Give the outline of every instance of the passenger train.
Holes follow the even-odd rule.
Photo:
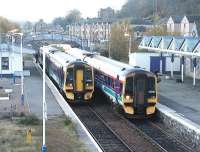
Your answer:
[[[39,63],[42,64],[43,51],[45,52],[46,68],[46,72],[49,76],[53,80],[64,95],[65,95],[69,102],[82,102],[82,101],[86,102],[90,102],[92,98],[94,89],[94,85],[93,68],[90,66],[85,62],[80,60],[75,57],[70,55],[63,51],[63,49],[58,46],[50,45],[48,46],[44,46],[40,48],[39,55]]]
[[[134,67],[130,65],[108,58],[83,50],[76,48],[70,48],[66,45],[62,45],[69,54],[81,59],[81,60],[86,62],[89,65],[94,68],[95,86],[103,91],[111,100],[115,105],[119,105],[125,114],[129,117],[147,117],[152,115],[156,112],[155,106],[158,101],[157,80],[156,75],[143,69],[138,67]]]

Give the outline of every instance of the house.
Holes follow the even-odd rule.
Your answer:
[[[114,8],[113,10],[111,7],[108,7],[103,9],[101,8],[98,12],[98,18],[104,19],[108,19],[116,17],[115,16]]]
[[[37,34],[41,34],[54,33],[63,33],[64,31],[64,30],[61,26],[57,24],[58,25],[50,24],[45,23],[42,19],[40,20],[34,25],[33,29],[33,33]]]
[[[199,31],[200,33],[200,16],[182,16],[184,17],[176,16],[170,16],[167,22],[167,32],[172,34],[188,37],[197,37],[200,35]]]
[[[180,28],[181,30],[181,23],[182,17],[180,16],[170,16],[167,22],[167,32],[170,33],[180,33],[181,32]]]
[[[75,37],[97,43],[98,42],[105,41],[103,40],[108,40],[111,28],[111,25],[110,27],[111,22],[109,22],[106,20],[101,19],[97,18],[89,18],[86,20],[80,21],[80,22],[75,24],[69,25],[67,25],[66,30],[67,28],[67,32],[70,36],[71,37]]]
[[[35,33],[47,33],[48,32],[47,28],[47,25],[42,19],[40,20],[34,25],[34,30],[33,28],[34,32]]]
[[[181,22],[181,32],[182,36],[197,37],[198,37],[200,33],[198,33],[199,31],[200,20],[200,16],[184,16]]]
[[[134,38],[137,39],[142,38],[144,33],[146,32],[146,30],[145,26],[135,26],[134,29]]]

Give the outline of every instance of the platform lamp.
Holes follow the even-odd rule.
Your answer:
[[[129,47],[128,54],[130,57],[131,49],[131,40],[132,42],[131,38],[131,34],[130,33],[126,33],[125,31],[124,36],[129,38]]]
[[[45,56],[45,52],[43,49],[43,144],[41,150],[41,152],[47,152],[46,143],[46,138],[45,140],[46,135],[45,124],[45,122],[47,118],[47,109],[45,97],[46,97],[45,90],[45,75],[46,67]]]
[[[17,35],[15,36],[19,35],[20,37],[21,42],[20,43],[20,47],[21,61],[21,68],[22,66],[21,71],[21,104],[24,105],[24,81],[23,66],[23,33],[18,33],[18,29],[14,29],[8,32],[11,34],[13,40],[13,36]],[[12,50],[13,48],[13,43],[15,42],[12,42]]]
[[[24,81],[23,66],[23,33],[15,33],[21,36],[20,53],[21,51],[21,67],[22,65],[21,72],[21,104],[24,105]]]
[[[21,61],[21,68],[22,66],[21,71],[21,105],[24,105],[24,81],[23,66],[23,33],[14,33],[19,30],[15,29],[14,30],[10,31],[12,36],[19,35],[20,37],[20,47]]]

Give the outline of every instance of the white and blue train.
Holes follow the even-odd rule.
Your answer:
[[[66,50],[69,54],[74,56],[84,61],[94,69],[94,73],[95,87],[100,89],[110,98],[112,102],[118,105],[123,109],[124,113],[130,116],[141,116],[143,117],[151,115],[155,113],[155,106],[158,101],[157,80],[156,75],[152,73],[138,67],[134,67],[128,64],[123,63],[106,57],[83,50],[77,48],[73,48],[69,49],[69,45],[62,45]]]
[[[39,63],[42,64],[42,61],[43,51],[45,52],[46,62],[46,72],[49,76],[56,84],[63,94],[65,95],[69,102],[85,102],[89,101],[90,102],[93,96],[94,86],[93,68],[86,63],[86,62],[82,61],[79,59],[66,53],[62,48],[57,45],[50,45],[48,46],[44,46],[40,48],[39,55]]]

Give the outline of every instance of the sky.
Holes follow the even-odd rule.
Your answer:
[[[109,6],[116,10],[119,10],[126,1],[127,0],[0,0],[0,16],[2,16],[15,21],[24,21],[28,20],[34,22],[35,22],[42,18],[46,22],[51,22],[55,17],[64,16],[71,10],[73,9],[77,9],[82,13],[82,17],[96,17],[97,13],[100,8],[105,8]]]

